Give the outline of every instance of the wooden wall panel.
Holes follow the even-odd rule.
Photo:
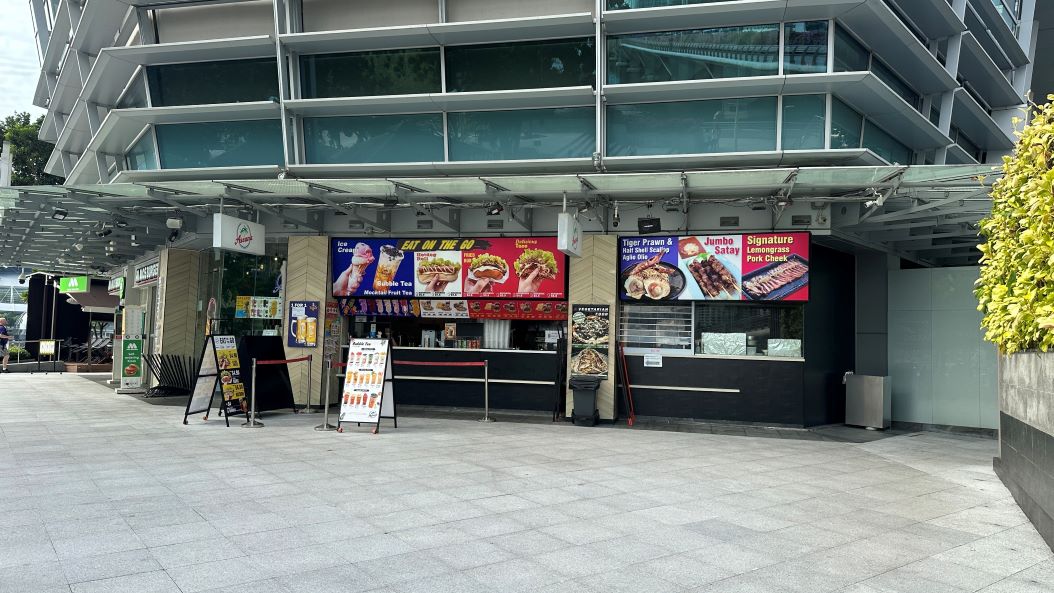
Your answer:
[[[283,326],[283,337],[288,329],[284,326],[288,321],[288,302],[293,301],[318,301],[320,306],[318,318],[317,347],[313,348],[293,348],[286,346],[286,357],[295,358],[310,354],[314,356],[309,377],[307,363],[296,363],[289,367],[295,402],[299,407],[307,404],[308,385],[311,386],[311,406],[318,408],[322,389],[325,306],[329,289],[329,236],[295,236],[289,238],[288,253],[286,268]]]
[[[615,353],[614,342],[617,326],[617,237],[613,235],[584,235],[583,240],[582,258],[570,258],[569,300],[571,304],[606,304],[610,306],[611,318],[609,333],[612,337],[608,351],[608,356],[610,371],[608,380],[602,382],[598,392],[597,405],[601,419],[612,420],[615,416]],[[567,392],[567,411],[571,411],[573,407],[571,390]],[[567,332],[570,336],[570,319]],[[570,351],[567,358],[570,365]]]
[[[199,300],[198,290],[199,286],[201,254],[197,251],[180,249],[164,249],[160,259],[159,302],[161,309],[161,325],[156,329],[157,351],[163,354],[196,357],[200,354],[197,350],[196,341],[200,329],[198,304]]]

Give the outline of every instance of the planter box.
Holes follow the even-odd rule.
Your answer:
[[[1017,502],[1049,546],[1054,550],[1054,353],[1024,352],[1000,358],[998,378],[1000,412],[999,455],[993,462],[997,474],[1011,492]]]
[[[69,373],[100,373],[104,372],[108,373],[112,372],[112,363],[101,363],[89,365],[85,363],[65,363],[65,370]]]

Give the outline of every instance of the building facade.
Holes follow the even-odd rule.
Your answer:
[[[56,146],[46,170],[74,184],[157,180],[274,178],[279,172],[306,178],[667,170],[694,168],[848,165],[997,163],[1013,146],[1012,124],[1029,90],[1037,30],[1033,0],[773,0],[758,1],[492,0],[407,0],[399,2],[319,0],[196,2],[89,0],[83,3],[31,0],[42,65],[34,103],[48,110],[40,136]]]

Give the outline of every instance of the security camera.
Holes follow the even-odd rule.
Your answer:
[[[166,227],[173,230],[177,231],[182,228],[184,223],[182,218],[177,215],[171,215],[166,221]]]
[[[173,243],[176,241],[179,236],[180,232],[178,228],[174,229],[172,229],[168,237],[168,242]]]

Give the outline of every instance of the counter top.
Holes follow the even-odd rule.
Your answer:
[[[726,355],[704,354],[677,354],[657,353],[664,357],[671,358],[688,358],[711,359],[741,360],[750,361],[798,362],[805,362],[805,357],[785,357],[761,355]],[[643,357],[645,353],[635,353],[627,352],[626,357],[632,356]]]
[[[555,355],[557,351],[531,350],[503,349],[498,349],[476,348],[472,349],[460,348],[420,347],[409,347],[393,346],[393,350],[417,350],[428,351],[451,352],[483,352],[506,353],[546,354]]]

